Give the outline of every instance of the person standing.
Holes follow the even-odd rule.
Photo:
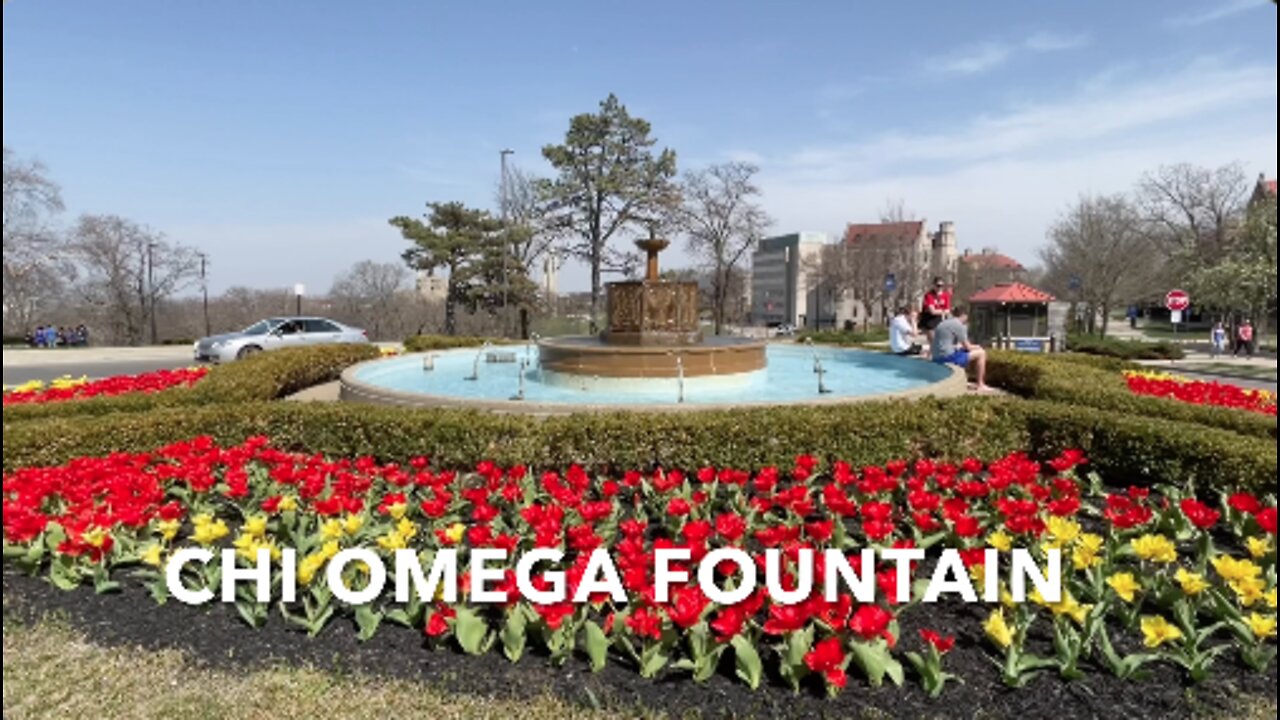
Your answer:
[[[919,327],[932,344],[933,330],[946,318],[951,309],[951,294],[946,290],[941,277],[934,277],[931,289],[925,293],[919,318]]]
[[[897,309],[897,313],[890,323],[890,347],[893,353],[900,356],[908,356],[921,355],[923,348],[919,343],[914,342],[915,336],[919,334],[915,324],[915,319],[907,307],[903,306]]]
[[[1233,352],[1233,357],[1237,357],[1242,349],[1246,352],[1247,357],[1251,359],[1253,355],[1254,330],[1250,320],[1246,317],[1237,329],[1236,340],[1237,341]]]
[[[1216,358],[1224,354],[1226,339],[1226,330],[1222,322],[1218,321],[1213,327],[1211,331],[1211,357]]]

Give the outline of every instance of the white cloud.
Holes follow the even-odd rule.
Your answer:
[[[926,134],[889,133],[860,143],[811,146],[764,163],[761,178],[766,207],[778,220],[777,231],[814,230],[837,232],[846,222],[873,219],[888,197],[901,197],[935,223],[941,220],[956,220],[961,247],[994,245],[1025,262],[1034,262],[1046,228],[1062,209],[1080,193],[1127,191],[1143,173],[1176,161],[1212,165],[1242,160],[1251,172],[1276,173],[1276,67],[1260,65],[1232,66],[1210,60],[1201,60],[1159,75],[1126,71],[1107,74],[1105,81],[1089,80],[1066,98],[1026,104],[968,118],[947,117],[942,129]]]
[[[987,42],[967,48],[950,56],[933,59],[927,63],[927,68],[935,72],[950,74],[970,75],[988,71],[1004,63],[1012,53],[1012,47],[998,42]]]
[[[1206,9],[1201,5],[1198,9],[1170,17],[1166,20],[1166,24],[1177,27],[1192,27],[1218,21],[1264,5],[1268,0],[1224,0],[1214,3]]]
[[[1052,52],[1061,51],[1083,47],[1089,44],[1091,40],[1087,34],[1070,34],[1046,32],[1037,32],[1026,39],[1023,44],[1026,49],[1035,52]]]

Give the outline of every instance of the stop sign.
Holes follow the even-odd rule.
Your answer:
[[[1187,309],[1190,304],[1190,298],[1186,291],[1179,289],[1175,289],[1168,292],[1165,299],[1166,308],[1171,311],[1182,311]]]

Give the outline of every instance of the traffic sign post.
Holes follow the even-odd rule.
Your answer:
[[[1179,289],[1172,289],[1165,295],[1165,306],[1170,312],[1171,326],[1176,337],[1177,327],[1182,320],[1183,312],[1189,308],[1190,304],[1190,299],[1189,295],[1185,290]]]

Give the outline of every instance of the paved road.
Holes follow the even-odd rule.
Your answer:
[[[135,374],[164,369],[187,367],[193,364],[188,360],[161,359],[141,360],[96,360],[87,358],[82,362],[41,365],[10,366],[6,364],[3,368],[3,385],[16,385],[32,380],[48,381],[64,375],[78,376],[85,375],[94,378],[126,374]]]

